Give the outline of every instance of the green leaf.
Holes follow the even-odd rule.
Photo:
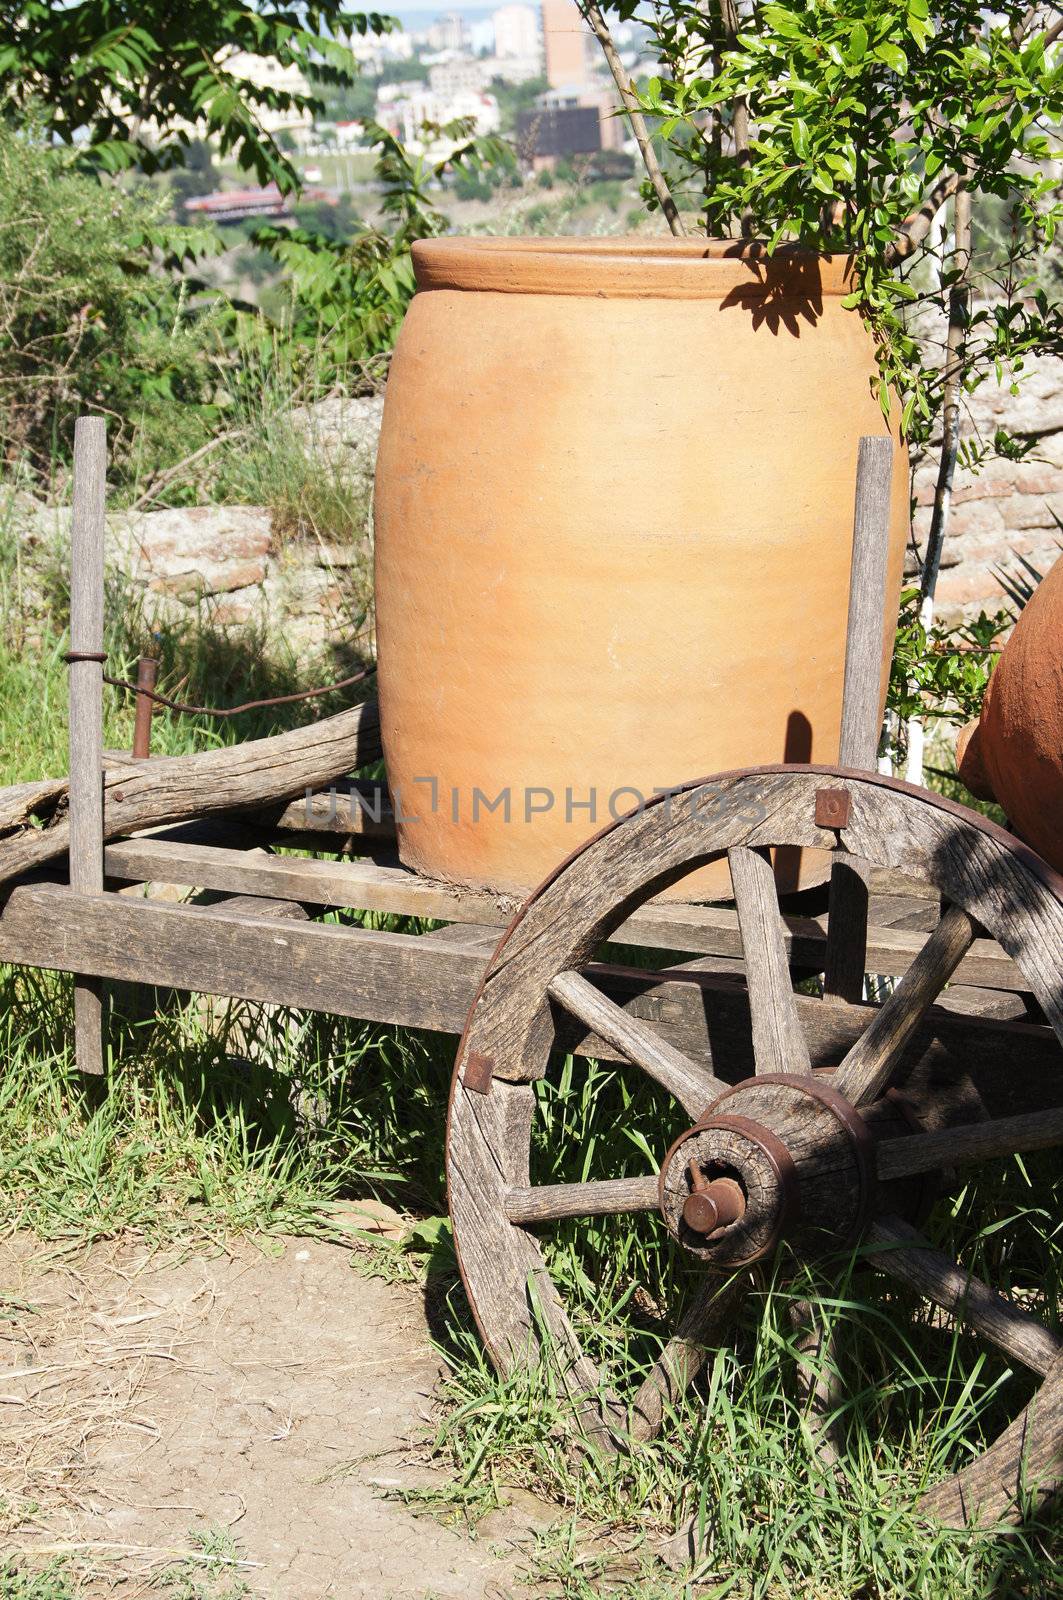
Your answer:
[[[908,62],[904,51],[898,46],[890,42],[885,42],[877,46],[874,52],[875,57],[881,61],[893,71],[899,75],[905,74],[908,69]]]

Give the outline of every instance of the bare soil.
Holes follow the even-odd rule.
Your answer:
[[[0,1243],[0,1552],[21,1571],[64,1559],[69,1585],[85,1596],[283,1596],[285,1600],[370,1597],[374,1600],[497,1600],[530,1592],[520,1577],[523,1550],[555,1513],[529,1496],[472,1529],[412,1510],[400,1493],[443,1482],[424,1450],[441,1366],[430,1341],[421,1290],[360,1275],[349,1250],[310,1240],[269,1241],[268,1251],[249,1242],[210,1255],[166,1256],[137,1239],[66,1251],[23,1236]],[[208,1554],[230,1548],[221,1568]]]

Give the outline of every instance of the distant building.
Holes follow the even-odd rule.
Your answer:
[[[537,98],[535,107],[518,119],[518,146],[536,170],[553,165],[562,157],[594,154],[604,150],[620,149],[624,139],[625,128],[623,119],[615,115],[615,104],[609,92],[592,84],[575,84],[560,88],[551,88]]]
[[[488,79],[482,62],[468,57],[458,57],[432,65],[428,70],[428,84],[433,93],[442,97],[464,94],[478,94],[485,86]]]
[[[402,31],[395,31],[378,36],[378,44],[380,53],[383,58],[395,61],[408,61],[413,58],[414,48],[413,40],[410,34]]]
[[[472,23],[469,30],[470,47],[473,53],[478,56],[491,56],[495,52],[493,20],[489,17]]]
[[[363,120],[357,119],[346,119],[337,122],[334,127],[334,136],[336,147],[341,150],[350,149],[361,145],[365,130],[365,124]]]
[[[346,43],[354,57],[363,65],[377,70],[386,61],[407,61],[412,59],[414,51],[414,38],[410,33],[396,31],[389,34],[356,36]]]
[[[426,35],[428,45],[431,50],[441,51],[445,50],[461,52],[468,48],[469,42],[467,25],[460,13],[450,12],[437,17],[427,30]]]
[[[294,65],[284,65],[272,57],[262,57],[246,52],[235,52],[225,58],[222,64],[227,72],[239,79],[245,79],[258,86],[290,94],[304,96],[310,94],[310,86],[300,69]],[[296,144],[304,144],[312,132],[312,117],[309,111],[294,107],[285,109],[258,106],[255,113],[256,120],[272,137],[283,131],[291,134]]]
[[[522,113],[518,119],[517,138],[518,149],[527,157],[536,171],[554,166],[562,158],[599,153],[601,146],[600,121],[596,107],[577,104],[565,105],[551,105],[539,103],[532,110]]]
[[[494,29],[494,56],[501,58],[533,57],[539,53],[539,20],[536,12],[531,6],[520,4],[509,4],[493,12],[490,19]]]
[[[496,78],[507,83],[517,84],[540,78],[543,73],[543,60],[541,50],[537,49],[533,55],[517,57],[519,56],[481,58],[486,83]]]
[[[541,0],[542,29],[547,81],[552,88],[562,88],[568,85],[584,83],[588,75],[587,46],[589,36],[575,0]]]
[[[415,151],[429,149],[434,156],[444,153],[456,143],[433,136],[426,141],[424,130],[425,123],[440,126],[461,118],[471,118],[476,134],[496,133],[501,122],[497,99],[479,91],[440,95],[430,88],[386,98],[381,93],[377,102],[377,119],[387,129]]]
[[[264,186],[213,192],[207,195],[188,198],[184,203],[187,213],[223,224],[264,217],[277,220],[290,220],[292,216],[292,197],[282,195],[274,183]],[[338,198],[332,191],[311,187],[303,191],[303,198],[335,205]],[[307,178],[313,169],[307,169]]]

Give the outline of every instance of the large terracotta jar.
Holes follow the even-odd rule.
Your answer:
[[[961,750],[960,775],[975,795],[998,800],[1016,834],[1036,849],[1054,867],[1063,873],[1063,558],[1059,558],[1041,582],[1020,615],[989,682],[979,721]]]
[[[840,303],[849,286],[847,260],[734,242],[451,238],[414,245],[417,292],[401,332],[388,383],[376,478],[376,591],[381,715],[388,778],[399,807],[400,858],[425,875],[516,892],[535,884],[586,836],[654,791],[720,770],[787,760],[833,762],[838,749],[855,471],[859,436],[886,431],[872,384],[874,353],[859,316]],[[895,615],[908,522],[907,457],[897,448],[889,613]],[[727,891],[725,872],[676,887],[686,895]]]

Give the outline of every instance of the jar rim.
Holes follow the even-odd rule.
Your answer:
[[[418,291],[445,290],[647,298],[682,298],[745,301],[812,299],[849,293],[854,286],[853,256],[845,254],[824,254],[785,243],[770,252],[765,241],[742,239],[673,238],[483,237],[451,236],[416,241],[411,249]]]

